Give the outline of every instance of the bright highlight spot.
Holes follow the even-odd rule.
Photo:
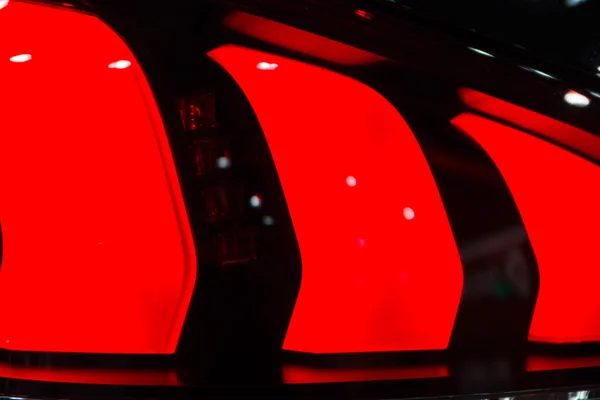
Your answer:
[[[589,105],[591,100],[587,97],[579,93],[572,90],[571,90],[565,94],[564,99],[568,104],[578,107],[585,107]]]
[[[587,0],[566,0],[565,3],[566,6],[569,7],[573,7],[581,4],[585,2]]]
[[[363,238],[359,238],[358,240],[358,244],[361,248],[365,247],[366,243],[366,240]]]
[[[468,47],[468,49],[478,54],[483,55],[489,57],[496,57],[492,54],[487,52],[480,49],[479,49],[472,47]]]
[[[257,195],[253,195],[250,199],[250,205],[255,208],[257,208],[261,207],[262,203],[262,199]]]
[[[589,395],[589,391],[579,391],[575,392],[570,392],[568,395],[569,400],[583,400],[588,399]]]
[[[524,66],[521,66],[521,68],[527,71],[532,72],[543,77],[550,79],[556,79],[555,77],[542,71],[532,68]]]
[[[16,55],[10,58],[10,61],[16,63],[23,63],[31,60],[32,58],[31,54],[19,54],[21,55]]]
[[[256,67],[260,70],[275,70],[278,66],[279,65],[275,63],[259,62]]]
[[[227,169],[231,167],[231,161],[228,157],[222,156],[224,157],[219,157],[217,160],[217,167],[220,169]]]
[[[356,178],[352,176],[348,176],[346,179],[346,184],[351,187],[355,187],[357,183],[357,182]]]
[[[406,220],[410,220],[414,219],[415,215],[415,213],[413,209],[409,207],[405,207],[403,210],[403,215]]]
[[[108,68],[115,69],[125,69],[131,66],[131,62],[127,60],[118,60],[120,61],[112,62],[108,65]]]
[[[0,0],[0,9],[2,9],[6,7],[8,5],[9,1],[10,0]]]
[[[599,98],[600,98],[600,93],[592,91],[588,92],[593,96]]]

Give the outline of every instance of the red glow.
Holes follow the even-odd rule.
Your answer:
[[[1,179],[0,214],[4,244],[0,284],[0,347],[13,350],[68,352],[137,353],[172,353],[175,349],[194,285],[196,262],[191,234],[164,128],[150,89],[133,55],[119,37],[97,18],[71,10],[13,1],[0,15],[0,37],[5,38],[0,49],[0,75],[4,77],[0,99],[0,163]],[[119,71],[107,68],[110,61],[131,60],[131,68]],[[18,64],[9,62],[10,55],[32,53],[32,62]]]
[[[228,15],[224,24],[231,29],[251,37],[307,55],[337,63],[349,65],[360,65],[374,63],[385,59],[381,56],[302,30],[270,20],[242,12],[235,11]]]
[[[363,10],[358,9],[358,10],[355,11],[356,15],[357,15],[362,18],[369,20],[371,20],[373,16],[372,14]]]
[[[400,367],[351,369],[347,368],[314,368],[291,365],[287,365],[283,367],[283,378],[285,383],[292,384],[303,384],[337,382],[356,382],[413,379],[434,378],[440,378],[450,376],[447,367],[443,365],[427,366]]]
[[[540,288],[529,336],[530,340],[556,343],[594,341],[600,340],[600,298],[597,294],[597,283],[600,278],[598,246],[595,231],[600,224],[600,187],[594,183],[600,179],[600,167],[568,151],[521,131],[472,114],[462,114],[451,122],[476,140],[488,153],[499,168],[515,199],[533,247],[538,262],[540,277]]]
[[[58,382],[80,384],[123,385],[148,386],[177,386],[181,385],[178,377],[175,371],[165,370],[108,370],[81,368],[77,369],[69,368],[56,368],[42,367],[20,366],[11,365],[6,363],[0,363],[0,377],[11,379],[27,380],[49,382]]]
[[[462,266],[439,194],[423,154],[410,129],[392,105],[374,90],[357,81],[334,72],[297,61],[227,44],[208,54],[229,72],[242,88],[257,115],[271,150],[290,210],[302,257],[303,275],[301,287],[283,349],[315,353],[358,352],[435,349],[447,348],[462,289]],[[255,68],[257,62],[265,59],[278,63],[278,69],[267,74]],[[402,214],[406,204],[415,209],[418,217],[408,222]]]
[[[596,367],[600,367],[600,357],[596,356],[576,357],[555,357],[529,356],[526,361],[526,370],[531,372],[538,371],[572,369]]]
[[[459,91],[460,98],[469,106],[478,111],[503,120],[523,128],[573,149],[583,154],[596,160],[600,160],[600,138],[590,133],[557,120],[527,109],[502,100],[476,91],[471,89],[464,88]]]

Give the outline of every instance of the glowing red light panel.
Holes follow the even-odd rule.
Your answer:
[[[356,382],[375,381],[417,379],[430,378],[441,378],[449,376],[448,368],[444,365],[431,365],[403,367],[365,368],[318,368],[295,365],[284,365],[282,370],[284,382],[290,384],[304,384],[338,382]]]
[[[385,58],[352,46],[290,26],[240,11],[234,11],[227,16],[224,22],[227,27],[233,30],[257,39],[307,55],[336,63],[348,65],[358,65],[369,64],[385,60]]]
[[[526,358],[526,371],[538,371],[557,370],[574,369],[596,367],[600,367],[600,357],[596,356],[566,357],[529,356]]]
[[[0,347],[13,350],[106,353],[172,353],[175,349],[194,285],[196,262],[191,234],[164,128],[149,86],[133,55],[119,37],[97,18],[70,10],[12,1],[0,14],[0,75],[3,79],[0,101],[0,189],[0,221],[3,237],[3,257],[0,277]],[[109,63],[129,59],[131,66],[125,69],[110,69]],[[10,62],[12,55],[31,54],[31,60],[21,63]]]
[[[288,204],[301,252],[303,273],[301,287],[283,349],[314,353],[365,352],[427,349],[444,349],[448,344],[462,290],[462,268],[454,239],[437,188],[422,152],[410,129],[395,108],[377,92],[361,83],[332,71],[282,57],[227,44],[208,54],[229,72],[242,88],[257,115],[271,150]],[[275,63],[279,66],[273,70],[261,70],[256,67],[259,62]]]
[[[511,191],[522,217],[538,262],[540,277],[540,287],[529,336],[532,341],[559,343],[593,341],[600,341],[600,298],[597,294],[596,283],[600,278],[600,255],[597,249],[596,228],[600,223],[600,187],[594,183],[600,179],[600,167],[577,155],[529,134],[472,114],[462,114],[451,121],[454,125],[476,140],[487,152],[499,168]]]
[[[153,370],[143,369],[139,370],[129,369],[102,369],[80,368],[55,368],[43,366],[38,367],[17,365],[2,362],[0,365],[0,377],[10,379],[51,382],[58,382],[80,384],[112,385],[135,386],[181,386],[176,370]]]
[[[588,132],[560,121],[505,101],[471,89],[465,88],[460,88],[459,93],[462,100],[470,107],[480,112],[487,114],[523,128],[573,149],[580,153],[597,160],[600,160],[600,138]]]

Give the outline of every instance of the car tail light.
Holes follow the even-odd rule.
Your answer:
[[[593,146],[586,147],[585,143],[593,143],[598,139],[581,130],[502,102],[503,108],[486,107],[485,111],[512,122],[522,122],[526,129],[530,123],[543,138],[550,137],[556,144],[540,139],[529,133],[477,115],[466,113],[454,118],[452,124],[476,140],[488,153],[497,165],[506,180],[519,208],[536,256],[540,273],[540,288],[529,335],[530,340],[537,342],[562,343],[596,341],[600,340],[600,321],[596,311],[600,305],[600,301],[594,293],[595,283],[599,276],[595,266],[598,261],[593,229],[600,221],[597,204],[600,193],[593,182],[600,177],[600,166],[562,147],[574,142],[580,152],[589,154],[595,151]],[[490,98],[486,104],[491,106],[501,101]],[[525,118],[528,114],[534,114],[535,119]],[[509,108],[516,111],[504,114]],[[572,289],[576,295],[567,294]],[[535,124],[535,120],[546,123]]]
[[[374,90],[359,82],[329,70],[275,55],[228,44],[211,51],[208,55],[226,69],[241,87],[256,113],[269,145],[283,188],[300,248],[302,260],[302,284],[283,346],[286,350],[314,353],[335,353],[443,349],[448,345],[462,289],[462,272],[459,255],[434,181],[423,154],[410,129],[393,106]],[[279,65],[273,71],[257,67],[262,63]],[[436,252],[427,251],[428,243],[436,243]]]
[[[513,370],[537,373],[562,365],[591,367],[596,361],[569,362],[530,355],[529,341],[566,342],[596,339],[598,328],[593,313],[593,241],[583,217],[594,219],[594,186],[597,137],[582,129],[545,115],[461,86],[489,88],[495,75],[512,83],[488,91],[518,101],[520,92],[552,94],[576,116],[589,116],[596,102],[563,86],[558,69],[545,77],[535,69],[505,62],[499,49],[451,40],[411,24],[390,24],[375,5],[363,4],[358,8],[319,2],[248,2],[235,10],[237,0],[149,5],[130,11],[136,17],[112,20],[129,45],[93,15],[79,12],[77,5],[12,1],[0,11],[0,36],[12,38],[0,46],[0,74],[7,78],[0,94],[0,322],[0,355],[10,360],[0,368],[0,376],[56,382],[70,381],[179,386],[208,382],[299,383],[421,379],[420,387],[455,384],[463,391],[506,393],[520,381]],[[148,373],[132,368],[121,374],[97,367],[107,360],[122,367],[137,363],[159,366]],[[583,308],[575,298],[564,298],[565,286],[585,289]],[[60,371],[34,365],[39,361],[64,366]],[[491,377],[497,386],[480,388],[480,381]],[[78,378],[73,363],[90,367]],[[301,11],[297,19],[281,9]],[[19,360],[33,368],[12,365]]]
[[[0,275],[0,347],[9,350],[104,353],[174,353],[195,283],[196,257],[187,215],[164,127],[151,91],[141,69],[132,53],[118,36],[96,17],[67,9],[22,2],[12,2],[0,12],[0,36],[7,39],[0,48],[0,75],[4,77],[0,99],[0,168],[1,174],[0,223],[2,227],[2,267]],[[110,68],[116,62],[128,68]]]

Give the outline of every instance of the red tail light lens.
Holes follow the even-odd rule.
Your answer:
[[[540,287],[529,336],[532,341],[559,343],[595,341],[600,340],[600,318],[597,312],[600,302],[595,289],[600,273],[597,268],[599,260],[594,230],[600,223],[600,212],[598,206],[600,191],[595,183],[600,177],[600,167],[593,163],[569,151],[524,132],[473,114],[462,114],[454,119],[452,123],[477,141],[488,153],[500,169],[517,203],[538,261],[540,277]]]
[[[0,75],[5,77],[0,102],[0,172],[2,176],[0,203],[0,220],[3,238],[3,257],[0,278],[0,347],[13,350],[106,353],[171,353],[175,350],[195,281],[196,262],[191,234],[169,146],[158,110],[147,82],[133,55],[121,39],[96,17],[68,10],[12,1],[0,14],[0,36],[12,38],[0,47]],[[11,57],[30,53],[30,60],[22,63],[11,62]]]
[[[313,353],[363,352],[446,348],[448,344],[462,289],[462,271],[459,255],[433,178],[420,148],[408,127],[396,109],[377,92],[359,82],[329,70],[270,54],[227,44],[208,54],[232,75],[249,99],[265,134],[281,181],[298,240],[302,258],[302,283],[283,349]],[[276,64],[277,68],[257,68],[261,63]]]

